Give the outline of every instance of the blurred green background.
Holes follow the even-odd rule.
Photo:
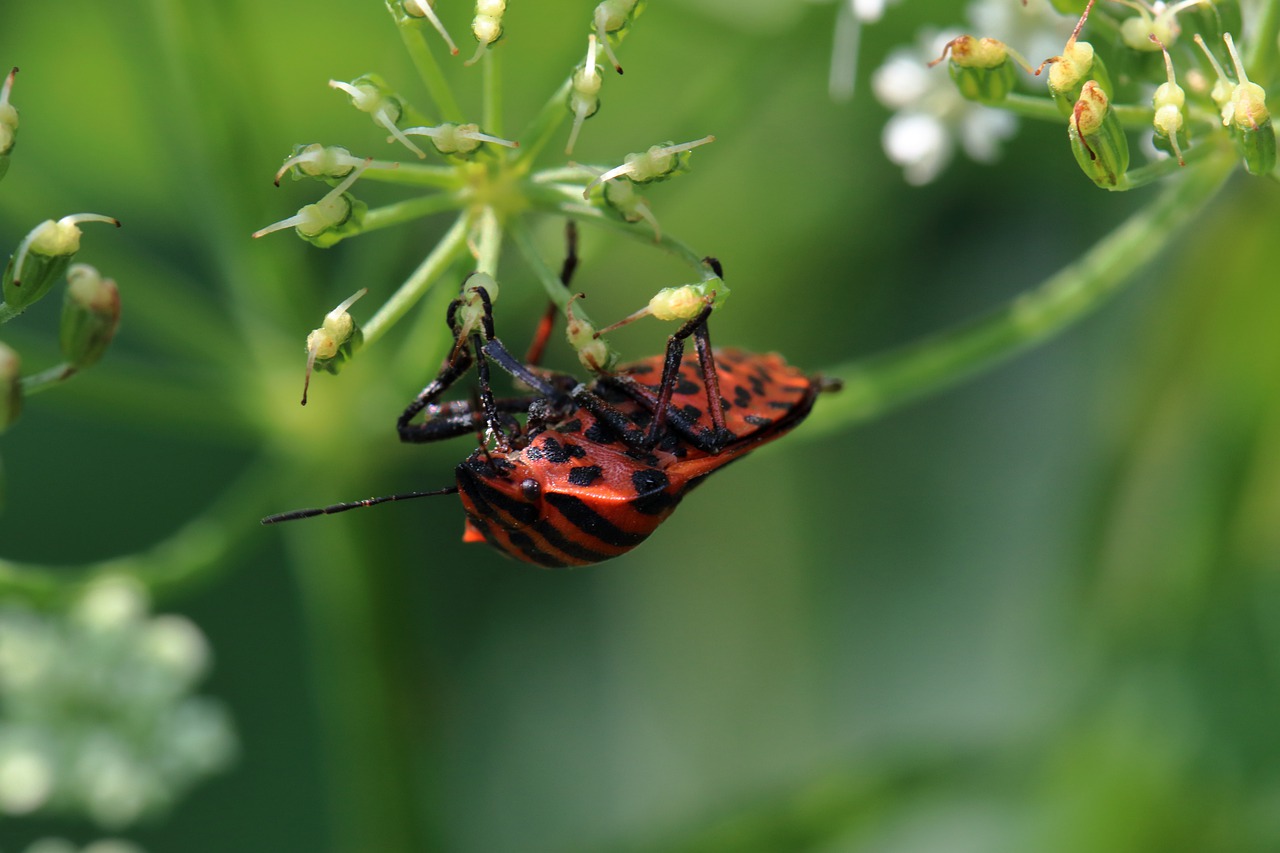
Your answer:
[[[22,67],[13,99],[23,117],[12,168],[0,188],[0,246],[13,247],[37,221],[87,209],[120,217],[122,230],[87,227],[81,256],[120,282],[125,323],[105,362],[66,386],[32,398],[2,443],[5,489],[0,557],[68,567],[147,549],[236,493],[234,542],[222,556],[157,588],[157,610],[188,614],[209,635],[217,666],[202,690],[230,706],[241,742],[241,759],[162,818],[121,832],[151,851],[1099,851],[1280,850],[1277,557],[1280,553],[1280,349],[1275,186],[1242,177],[1118,299],[1046,346],[962,385],[857,428],[814,420],[706,483],[642,548],[595,569],[542,573],[460,540],[463,513],[448,497],[266,529],[256,523],[265,512],[448,484],[470,445],[400,446],[393,419],[439,364],[445,287],[338,377],[320,376],[301,410],[302,340],[327,310],[363,285],[376,308],[448,227],[443,216],[318,250],[284,233],[253,242],[247,235],[318,197],[314,184],[270,181],[293,143],[317,141],[398,157],[327,82],[376,70],[412,98],[425,99],[381,2],[71,3],[7,2],[0,14],[0,62]],[[652,3],[621,50],[627,75],[605,79],[603,110],[584,127],[575,160],[607,164],[662,140],[717,136],[686,175],[648,193],[664,230],[722,261],[735,296],[712,327],[716,343],[778,352],[812,372],[905,343],[1005,302],[1072,259],[1155,193],[1104,194],[1080,175],[1060,128],[1025,125],[995,167],[959,161],[927,188],[908,188],[878,147],[886,114],[869,93],[870,70],[921,26],[958,23],[959,5],[912,2],[864,33],[860,88],[852,104],[833,104],[825,92],[834,6],[760,1]],[[592,2],[511,3],[502,54],[508,132],[523,126],[581,55]],[[596,320],[618,318],[689,274],[669,257],[609,232],[584,227],[578,280]],[[545,297],[514,253],[504,261],[498,332],[520,351]],[[56,362],[57,298],[2,330],[34,369]],[[0,819],[3,850],[52,832],[85,841],[101,831],[76,820]],[[628,358],[656,353],[669,329],[649,319],[615,336]],[[464,107],[476,107],[478,74],[447,61]],[[550,261],[560,252],[560,222],[543,219],[537,233]],[[410,191],[365,183],[360,198],[392,201]],[[457,37],[470,12],[440,4]],[[557,335],[551,362],[572,365]]]

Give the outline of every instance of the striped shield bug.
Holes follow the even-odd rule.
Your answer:
[[[712,350],[707,322],[711,304],[669,337],[665,353],[600,373],[590,383],[534,365],[551,324],[543,322],[526,362],[516,359],[494,333],[491,300],[483,285],[464,285],[463,296],[452,304],[447,317],[457,345],[434,380],[406,407],[396,424],[402,442],[422,443],[482,432],[478,448],[455,469],[456,484],[435,491],[406,493],[277,514],[263,519],[264,525],[412,498],[458,493],[467,516],[463,541],[486,542],[515,559],[545,567],[585,566],[621,555],[642,542],[670,515],[686,494],[713,472],[791,430],[808,415],[819,393],[838,388],[838,382],[807,376],[775,354],[756,354],[734,349]],[[535,392],[523,397],[495,398],[490,382],[490,361]],[[475,365],[478,391],[477,399],[440,402],[441,396]],[[696,352],[685,355],[685,340],[693,336]],[[561,278],[566,284],[574,263],[567,261]],[[462,316],[476,306],[475,322]]]

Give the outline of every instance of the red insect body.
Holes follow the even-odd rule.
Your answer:
[[[684,495],[711,473],[765,443],[781,437],[807,416],[819,391],[831,386],[823,380],[807,377],[776,354],[754,354],[731,348],[714,352],[727,434],[715,452],[699,448],[692,437],[712,430],[706,387],[696,355],[688,354],[682,362],[672,390],[667,418],[651,450],[629,444],[615,430],[581,405],[561,419],[530,432],[515,448],[503,454],[480,449],[456,469],[459,491],[467,516],[464,541],[485,541],[514,558],[546,567],[588,565],[623,554],[647,538],[674,510]],[[605,377],[594,381],[588,389],[641,430],[652,421],[652,410],[628,392],[626,381]],[[657,396],[665,356],[659,355],[622,367],[617,374],[635,379],[639,389]]]

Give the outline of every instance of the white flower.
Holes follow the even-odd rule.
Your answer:
[[[855,90],[861,31],[862,25],[878,22],[889,4],[898,0],[836,0],[836,16],[828,84],[830,96],[835,100],[844,101],[852,97]]]
[[[1000,144],[1017,130],[1017,120],[1011,114],[970,102],[960,95],[944,68],[927,66],[928,61],[940,55],[945,44],[955,37],[956,33],[942,33],[925,37],[917,48],[896,50],[875,73],[872,82],[873,92],[884,105],[897,111],[886,124],[881,142],[889,159],[903,168],[907,183],[921,185],[932,181],[951,160],[957,141],[969,157],[982,162],[992,162],[998,157]]]

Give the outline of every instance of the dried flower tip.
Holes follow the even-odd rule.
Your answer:
[[[67,272],[68,285],[60,325],[60,341],[63,357],[70,366],[77,370],[89,367],[100,359],[110,344],[119,325],[121,307],[118,287],[113,280],[103,278],[95,268],[85,264],[74,264]]]
[[[506,4],[505,0],[477,0],[475,15],[472,22],[472,33],[478,44],[475,54],[463,64],[469,66],[475,64],[487,50],[489,46],[501,38],[503,34],[502,17],[505,12]]]
[[[0,341],[0,434],[16,420],[21,411],[22,393],[20,377],[21,369],[21,359],[15,351]]]
[[[483,133],[476,124],[460,124],[445,123],[435,127],[414,127],[403,130],[406,135],[417,135],[430,137],[433,145],[440,154],[466,157],[478,150],[484,142],[511,148],[519,148],[519,142],[503,139]]]
[[[338,228],[350,220],[355,210],[354,199],[345,193],[372,162],[372,158],[367,158],[342,181],[316,203],[305,205],[293,216],[262,228],[252,234],[255,239],[292,226],[303,238],[311,240],[330,230]]]
[[[1177,84],[1171,56],[1154,34],[1149,37],[1158,44],[1163,53],[1168,81],[1158,86],[1153,97],[1155,140],[1156,146],[1173,153],[1177,158],[1180,165],[1185,166],[1182,150],[1186,138],[1184,129],[1185,117],[1183,112],[1185,103],[1185,91]]]
[[[452,55],[457,55],[459,50],[435,12],[433,6],[433,0],[403,0],[403,9],[409,16],[419,18],[426,18],[437,31],[446,43]]]
[[[627,154],[623,164],[607,171],[598,176],[584,189],[583,197],[587,198],[594,187],[604,182],[623,177],[635,183],[646,183],[663,180],[687,169],[688,152],[694,148],[713,142],[716,137],[709,135],[698,140],[680,144],[667,143],[653,146],[645,152]]]
[[[566,156],[572,154],[583,122],[598,112],[600,105],[599,93],[603,79],[596,61],[597,37],[592,33],[588,38],[588,48],[584,64],[574,72],[567,103],[569,111],[575,116],[565,152]]]
[[[961,35],[946,43],[940,56],[928,64],[932,67],[942,62],[950,54],[949,72],[959,91],[966,99],[982,103],[994,104],[1004,100],[1014,87],[1015,81],[1014,61],[1030,73],[1031,69],[1025,60],[1016,52],[1000,41],[992,38],[977,39],[969,35]]]
[[[597,37],[606,55],[618,74],[623,74],[623,70],[612,48],[612,43],[620,41],[623,35],[643,9],[645,4],[640,0],[604,0],[594,9],[593,20]]]
[[[357,78],[349,83],[333,80],[329,80],[329,86],[348,94],[355,108],[370,115],[376,124],[384,128],[398,141],[421,158],[425,158],[425,153],[404,136],[396,124],[404,114],[404,101],[391,91],[377,75],[369,74]]]
[[[1074,154],[1081,168],[1098,186],[1109,189],[1120,186],[1122,177],[1128,168],[1129,152],[1123,129],[1115,113],[1110,107],[1107,95],[1095,81],[1090,80],[1083,85],[1081,96],[1074,108],[1072,116],[1068,123],[1068,133]]]
[[[604,373],[612,370],[617,360],[617,356],[600,337],[600,334],[590,322],[576,316],[573,310],[573,301],[585,297],[583,293],[575,293],[566,305],[566,338],[577,354],[580,362],[585,367],[595,373]]]
[[[318,365],[332,373],[336,373],[339,366],[350,358],[363,339],[363,334],[347,310],[369,290],[363,287],[326,314],[321,326],[310,333],[305,341],[308,354],[301,405],[306,406],[310,380],[314,366]]]
[[[367,159],[354,156],[346,148],[339,146],[325,146],[318,143],[295,146],[294,152],[282,165],[275,175],[274,182],[277,187],[286,172],[292,169],[295,177],[306,177],[329,181],[340,180],[346,177]],[[369,167],[377,169],[399,169],[399,163],[390,161],[370,161]]]

